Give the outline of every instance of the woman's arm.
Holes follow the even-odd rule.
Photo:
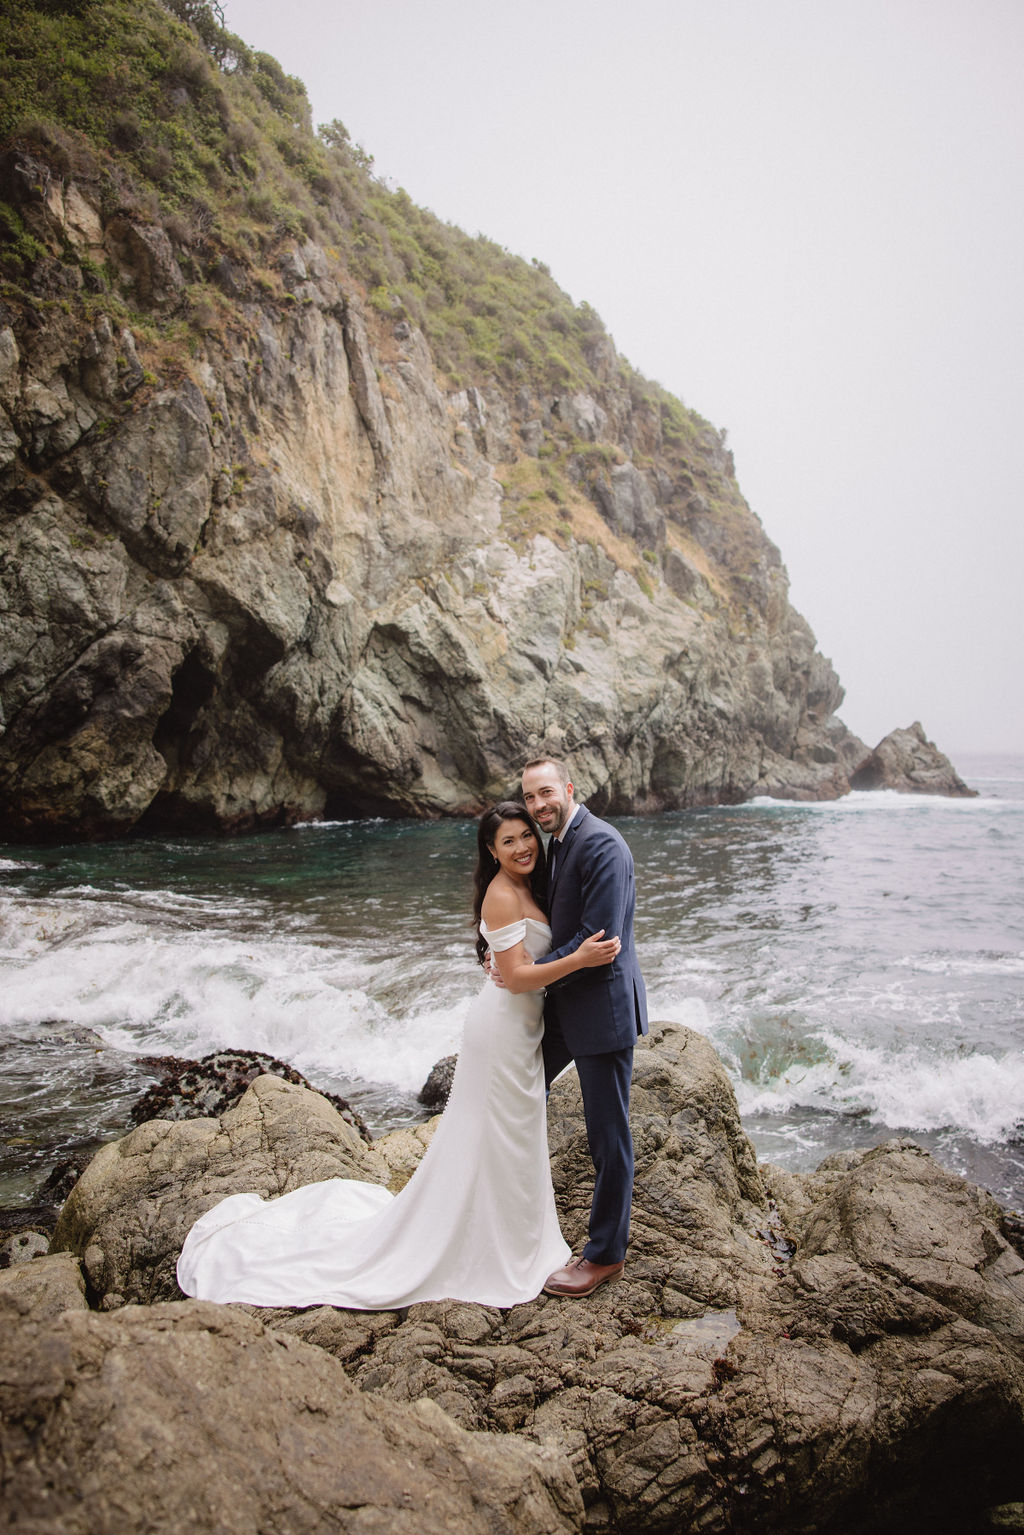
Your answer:
[[[529,956],[522,941],[509,949],[493,953],[493,959],[506,988],[513,993],[537,991],[578,970],[610,964],[621,950],[619,938],[603,939],[603,930],[590,936],[571,954],[551,963],[538,966]]]
[[[584,968],[592,968],[611,963],[620,951],[619,937],[603,938],[603,929],[586,938],[573,952],[538,968],[528,954],[522,941],[503,951],[492,951],[492,957],[506,989],[515,994],[541,990],[555,981]],[[518,901],[512,892],[494,891],[492,886],[485,897],[482,914],[485,925],[493,931],[521,920],[521,912]]]

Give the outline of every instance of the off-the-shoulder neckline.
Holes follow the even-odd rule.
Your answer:
[[[513,922],[502,924],[501,927],[492,929],[481,919],[481,927],[485,928],[489,932],[497,932],[501,931],[505,928],[515,926],[520,921],[532,923],[534,925],[544,927],[550,931],[550,923],[546,921],[527,916],[515,919]]]

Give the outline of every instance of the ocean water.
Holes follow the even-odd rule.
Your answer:
[[[1016,1210],[1024,1207],[1024,757],[957,758],[957,766],[980,797],[961,801],[886,793],[854,794],[830,805],[758,801],[741,806],[615,820],[634,851],[638,884],[637,938],[654,1017],[681,1021],[709,1035],[731,1074],[747,1131],[762,1158],[802,1172],[833,1151],[907,1134]],[[317,1086],[347,1096],[376,1131],[424,1117],[415,1096],[434,1061],[456,1048],[466,1004],[479,984],[468,909],[476,829],[468,822],[317,823],[238,841],[170,840],[43,848],[0,846],[0,1205],[28,1202],[56,1161],[124,1132],[129,1106],[157,1075],[154,1057],[197,1056],[222,1047],[259,1049],[292,1063]]]

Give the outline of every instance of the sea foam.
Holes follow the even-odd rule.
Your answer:
[[[742,1114],[780,1114],[802,1107],[863,1116],[873,1123],[911,1131],[957,1130],[988,1146],[1024,1133],[1024,1050],[994,1054],[971,1052],[944,1055],[918,1047],[880,1048],[857,1043],[826,1031],[819,1036],[826,1058],[805,1066],[795,1063],[772,1078],[756,1082],[742,1079],[735,1084]]]
[[[92,1029],[109,1046],[131,1054],[197,1057],[222,1048],[254,1049],[284,1059],[308,1076],[388,1083],[403,1091],[416,1091],[437,1059],[457,1048],[465,1005],[480,975],[451,958],[451,983],[431,997],[423,960],[399,955],[373,945],[311,943],[295,937],[170,929],[150,923],[145,916],[118,913],[114,902],[90,914],[79,904],[37,902],[0,912],[7,963],[1,968],[0,1031],[9,1036],[33,1032],[44,1019]]]

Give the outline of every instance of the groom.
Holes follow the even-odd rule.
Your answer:
[[[633,857],[619,832],[576,803],[568,769],[556,759],[538,758],[528,763],[522,773],[522,800],[544,832],[550,833],[548,899],[553,948],[538,964],[552,961],[574,951],[589,934],[599,930],[621,939],[621,952],[610,966],[581,970],[553,983],[545,993],[543,1051],[547,1086],[574,1059],[581,1088],[588,1142],[596,1170],[587,1244],[582,1255],[551,1275],[543,1288],[549,1294],[582,1298],[623,1272],[633,1187],[633,1146],[629,1123],[629,1097],[635,1039],[648,1031],[645,989],[634,948],[633,925],[635,894]]]

